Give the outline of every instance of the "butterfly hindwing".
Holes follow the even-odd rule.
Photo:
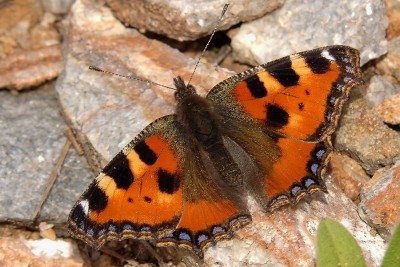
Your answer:
[[[183,200],[182,171],[179,165],[179,156],[173,148],[171,140],[176,139],[177,133],[174,126],[174,116],[170,115],[159,119],[148,126],[107,165],[73,208],[69,217],[70,233],[94,246],[102,246],[106,240],[127,238],[132,237],[140,239],[156,239],[173,230],[176,226],[182,213]]]
[[[306,193],[324,188],[321,176],[329,158],[329,154],[332,149],[330,135],[336,127],[342,106],[347,97],[351,87],[361,82],[361,72],[359,66],[359,55],[357,50],[344,46],[329,46],[288,56],[254,68],[234,76],[220,83],[211,90],[207,97],[215,103],[217,111],[223,118],[223,126],[226,132],[248,152],[258,163],[263,172],[260,182],[249,180],[250,188],[259,198],[265,207],[269,210],[290,202],[295,203]],[[261,145],[249,147],[247,139],[243,140],[235,130],[240,124],[245,135],[254,135],[253,142]],[[258,150],[265,150],[265,142],[271,147],[275,146],[274,152],[264,155]],[[263,134],[253,134],[262,130]],[[275,145],[271,145],[271,141],[275,141]],[[261,193],[259,188],[264,188]]]
[[[193,148],[191,141],[181,132],[181,128],[176,122],[174,114],[159,119],[148,126],[107,165],[72,209],[69,219],[70,234],[93,246],[99,247],[109,240],[131,238],[151,240],[161,246],[175,244],[192,249],[201,257],[203,249],[215,240],[230,236],[237,229],[250,221],[250,217],[240,199],[235,202],[230,199],[234,194],[222,188],[221,183],[215,182],[215,176],[205,166],[205,160]]]
[[[165,236],[162,240],[164,244],[168,245],[172,243],[176,243],[180,246],[190,248],[201,257],[204,249],[214,241],[223,238],[231,236],[234,231],[249,223],[251,218],[243,201],[238,195],[223,186],[215,180],[216,174],[206,168],[203,160],[196,155],[190,155],[190,161],[186,162],[188,166],[185,178],[188,182],[185,187],[185,201],[183,209],[183,214],[179,222],[175,231]]]

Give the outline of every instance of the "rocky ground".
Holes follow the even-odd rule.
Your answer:
[[[66,229],[66,221],[71,207],[101,168],[148,123],[161,116],[174,112],[174,102],[171,90],[139,81],[111,76],[88,70],[88,66],[93,65],[124,75],[129,75],[171,86],[173,78],[179,75],[188,79],[226,1],[214,0],[206,4],[183,1],[152,1],[86,0],[66,1],[2,0],[0,6],[0,266],[181,266],[197,264],[180,249],[155,247],[150,243],[131,240],[109,243],[99,251],[93,250],[82,243],[69,238]],[[400,3],[396,0],[362,0],[343,2],[327,1],[295,0],[233,1],[210,47],[191,81],[204,96],[212,86],[235,73],[292,53],[332,44],[347,44],[360,50],[364,85],[353,89],[335,137],[335,150],[326,179],[329,193],[315,194],[295,207],[286,207],[272,213],[265,213],[252,203],[253,223],[237,232],[236,238],[219,242],[205,252],[204,266],[280,266],[313,266],[315,261],[315,232],[320,220],[329,217],[341,222],[357,239],[366,257],[369,266],[379,266],[392,232],[400,218],[400,47]]]

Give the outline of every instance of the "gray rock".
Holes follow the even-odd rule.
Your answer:
[[[35,209],[39,203],[50,176],[53,171],[66,139],[63,132],[66,125],[58,109],[54,90],[51,84],[44,88],[13,96],[6,91],[0,92],[0,185],[2,192],[0,196],[0,221],[21,221],[25,223],[30,223]],[[46,203],[43,208],[43,212],[39,217],[39,221],[45,219],[60,224],[65,222],[68,213],[79,194],[83,185],[87,185],[94,175],[90,171],[84,158],[78,156],[75,151],[71,148],[64,165]]]
[[[390,165],[394,163],[396,157],[400,156],[400,134],[386,126],[376,112],[372,104],[364,98],[360,98],[350,103],[341,119],[340,126],[336,132],[336,148],[340,151],[346,152],[359,161],[368,174],[372,175],[381,167]]]
[[[167,36],[180,41],[190,40],[194,40],[207,35],[213,31],[221,14],[223,7],[228,1],[223,0],[201,1],[191,1],[189,5],[186,0],[162,1],[145,1],[137,0],[133,1],[113,0],[107,0],[108,5],[113,9],[114,13],[122,22],[139,29],[146,30]],[[283,0],[257,0],[253,1],[237,0],[231,2],[229,8],[220,25],[219,30],[225,30],[240,22],[252,20],[258,18],[282,5]]]
[[[366,91],[366,98],[370,101],[375,105],[379,104],[380,103],[384,100],[389,98],[394,95],[400,93],[400,83],[396,83],[392,80],[394,79],[389,79],[389,77],[382,75],[377,75],[372,77],[369,85]]]
[[[349,45],[360,50],[361,54],[361,64],[385,54],[387,50],[387,42],[385,38],[385,32],[387,25],[385,1],[364,0],[340,2],[335,1],[287,0],[281,8],[255,21],[243,24],[233,38],[232,43],[235,58],[239,61],[255,65],[265,63],[274,59],[294,53],[322,46],[337,44]]]

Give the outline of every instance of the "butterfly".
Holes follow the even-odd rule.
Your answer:
[[[348,46],[328,46],[289,56],[255,67],[226,79],[213,87],[206,97],[199,96],[192,85],[186,85],[181,77],[174,78],[176,90],[175,97],[177,104],[176,113],[159,118],[150,124],[116,155],[101,172],[74,206],[69,217],[69,234],[97,248],[109,240],[119,240],[130,238],[152,241],[160,246],[174,245],[189,248],[202,258],[205,249],[219,239],[232,237],[234,231],[252,222],[247,205],[247,196],[251,195],[265,211],[270,211],[287,204],[296,204],[306,195],[316,191],[326,191],[323,178],[332,150],[331,136],[335,129],[344,103],[348,97],[350,88],[362,82],[358,51]]]

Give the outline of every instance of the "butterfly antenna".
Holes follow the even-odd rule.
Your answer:
[[[94,66],[89,66],[89,70],[91,70],[104,73],[104,74],[108,74],[117,76],[133,80],[141,81],[147,83],[147,84],[151,84],[169,89],[174,90],[176,90],[176,88],[171,87],[167,86],[154,82],[148,80],[142,79],[128,75],[124,75],[116,73],[106,70],[104,70],[98,67]]]
[[[204,54],[208,47],[215,33],[218,29],[221,22],[228,8],[229,4],[225,4],[224,6],[221,14],[215,28],[214,29],[206,45],[197,61],[193,71],[188,82],[187,86],[189,86],[191,81],[198,66],[200,62],[201,58],[203,58]]]

